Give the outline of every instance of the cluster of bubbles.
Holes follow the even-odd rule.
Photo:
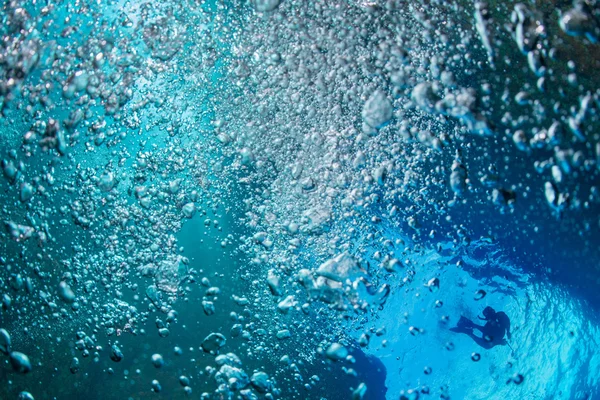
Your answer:
[[[352,342],[367,349],[371,338],[386,335],[368,321],[382,311],[390,294],[416,281],[435,293],[443,282],[417,272],[420,251],[449,242],[457,254],[472,241],[519,243],[560,254],[562,240],[576,241],[586,256],[596,257],[600,199],[600,92],[593,74],[599,63],[600,7],[597,1],[506,2],[363,0],[336,1],[266,0],[116,2],[25,2],[10,0],[3,4],[0,49],[0,76],[2,187],[0,276],[3,313],[0,348],[20,375],[46,366],[55,353],[71,351],[69,372],[82,374],[81,359],[122,361],[129,356],[119,341],[121,335],[146,335],[145,323],[154,319],[158,336],[165,339],[178,321],[177,305],[190,300],[193,290],[202,290],[201,310],[210,318],[222,304],[221,290],[244,312],[232,312],[227,326],[214,326],[196,344],[210,364],[198,374],[211,383],[198,384],[202,398],[304,398],[320,377],[303,378],[298,365],[319,362],[352,372]],[[232,293],[235,278],[221,279],[220,287],[212,285],[207,272],[184,256],[176,235],[188,221],[199,218],[217,246],[248,259],[234,272],[246,285],[240,293]],[[244,358],[260,357],[284,366],[272,374],[245,366]],[[223,231],[219,222],[234,208],[240,213],[239,235]],[[347,392],[347,398],[362,399],[369,389],[362,381]],[[174,375],[187,395],[192,393],[192,379]],[[12,349],[11,336],[17,349],[26,345],[37,348],[30,356]],[[158,352],[149,358],[158,371],[166,360]],[[228,346],[235,337],[245,340],[237,355]],[[155,393],[163,390],[158,378],[147,383]],[[410,325],[410,334],[423,335],[423,329]],[[508,380],[519,386],[524,378],[518,374]],[[355,338],[347,334],[350,324],[360,332]],[[24,391],[19,398],[34,398]]]

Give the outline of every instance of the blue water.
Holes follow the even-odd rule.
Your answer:
[[[600,9],[597,1],[556,2],[378,1],[304,1],[288,0],[47,2],[10,0],[3,4],[0,49],[0,153],[3,175],[0,179],[0,327],[0,399],[420,399],[600,399],[599,239],[600,115],[597,68]],[[489,306],[510,318],[510,334],[490,348],[482,348],[467,334],[452,331],[462,316],[483,326],[482,313]]]

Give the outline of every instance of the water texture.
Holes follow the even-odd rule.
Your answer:
[[[0,77],[0,399],[429,399],[600,399],[600,74],[600,2],[596,0],[467,1],[457,0],[347,0],[5,1],[1,4]]]

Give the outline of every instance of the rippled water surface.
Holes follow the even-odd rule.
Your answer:
[[[600,1],[344,0],[23,1],[7,0],[2,3],[0,33],[0,300],[0,399],[8,399],[481,399],[600,399],[600,55]]]

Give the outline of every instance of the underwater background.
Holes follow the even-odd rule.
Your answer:
[[[0,297],[0,399],[490,399],[600,399],[600,0],[465,1],[461,0],[194,0],[172,1],[7,0],[2,2],[0,53]]]

